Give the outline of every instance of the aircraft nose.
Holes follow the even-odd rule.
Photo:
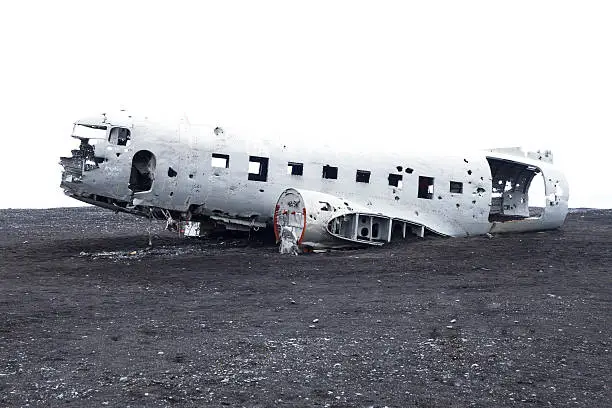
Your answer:
[[[98,168],[99,166],[94,156],[94,147],[89,144],[87,140],[82,139],[78,149],[74,149],[70,152],[73,154],[69,157],[60,157],[60,163],[64,169],[62,177],[64,181],[71,182],[77,182],[81,180],[84,172],[93,170]]]

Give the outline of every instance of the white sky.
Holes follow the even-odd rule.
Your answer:
[[[79,205],[61,192],[59,156],[70,154],[72,123],[80,117],[124,108],[153,117],[187,115],[192,123],[207,123],[276,136],[349,144],[356,149],[385,144],[394,150],[414,147],[463,146],[476,148],[518,146],[553,149],[555,160],[565,171],[570,181],[570,206],[612,207],[610,160],[612,124],[612,1],[317,1],[301,2],[281,1],[165,2],[165,6],[151,1],[54,1],[5,1],[0,7],[0,111],[2,127],[0,154],[0,208]]]

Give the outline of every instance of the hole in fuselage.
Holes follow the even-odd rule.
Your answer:
[[[141,192],[150,191],[153,185],[156,162],[155,156],[149,151],[143,150],[137,152],[133,158],[128,188],[134,192]]]
[[[493,158],[487,158],[493,176],[489,217],[490,222],[520,221],[527,218],[540,217],[547,202],[545,195],[545,185],[541,170],[539,168],[522,163]]]

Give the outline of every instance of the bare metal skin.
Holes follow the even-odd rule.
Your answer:
[[[217,226],[244,230],[274,226],[278,238],[283,227],[289,227],[301,247],[321,248],[379,244],[416,235],[464,236],[503,232],[519,232],[559,228],[563,223],[568,211],[569,186],[563,173],[553,164],[551,152],[525,152],[518,148],[500,149],[449,154],[394,151],[378,154],[335,151],[315,144],[306,149],[289,144],[235,135],[220,128],[182,123],[164,124],[122,113],[114,115],[102,115],[76,121],[73,136],[81,142],[71,157],[60,158],[64,169],[61,185],[67,195],[84,202],[110,209],[148,217],[200,223],[201,231]],[[531,181],[541,173],[544,179],[546,207],[541,214],[530,214],[528,192]]]

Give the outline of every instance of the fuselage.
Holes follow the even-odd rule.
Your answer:
[[[345,151],[330,149],[314,143],[306,148],[284,141],[253,139],[228,132],[218,127],[193,125],[179,122],[167,125],[123,115],[101,116],[76,121],[74,136],[82,141],[71,157],[61,158],[65,169],[61,186],[67,194],[77,199],[107,208],[141,215],[167,213],[178,219],[206,220],[260,227],[271,224],[279,195],[290,188],[320,192],[353,202],[375,213],[421,225],[438,235],[459,236],[483,234],[489,232],[522,231],[558,228],[566,217],[569,188],[562,172],[553,164],[549,153],[525,153],[517,149],[463,152],[455,154],[421,153],[391,150],[382,153],[356,152],[355,148]],[[541,215],[530,216],[528,191],[532,180],[541,174],[544,179],[546,207]]]

